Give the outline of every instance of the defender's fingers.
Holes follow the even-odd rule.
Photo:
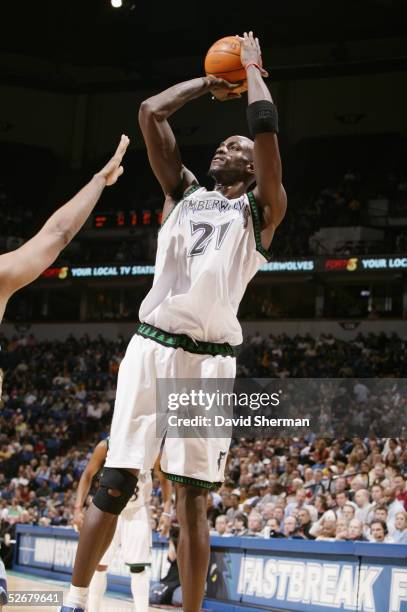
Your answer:
[[[125,153],[130,142],[129,138],[125,135],[123,134],[120,141],[115,153],[114,157],[118,156],[123,157],[124,153]]]

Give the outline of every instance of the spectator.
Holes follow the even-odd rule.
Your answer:
[[[228,520],[226,515],[220,515],[216,517],[215,525],[215,529],[210,533],[213,535],[219,536],[223,537],[232,535],[229,531]]]
[[[226,510],[226,515],[229,521],[233,521],[235,518],[240,512],[239,505],[240,507],[240,497],[236,493],[232,493],[230,496],[230,503],[231,503],[230,507]]]
[[[367,521],[368,514],[372,507],[372,505],[369,500],[370,496],[368,490],[364,489],[359,489],[361,490],[356,491],[354,498],[357,508],[355,513],[355,517],[363,523]]]
[[[232,534],[238,536],[243,536],[248,534],[248,520],[246,515],[242,513],[238,513],[237,515],[236,513],[233,523]]]
[[[407,493],[406,480],[403,474],[397,474],[393,479],[393,483],[396,493],[396,500],[403,502],[404,508],[407,512]]]
[[[295,513],[295,514],[303,508],[306,508],[315,521],[317,518],[317,513],[314,507],[306,504],[306,498],[307,496],[305,488],[298,488],[296,492],[295,501],[290,503],[286,506],[285,513],[286,517],[290,516]]]
[[[313,522],[311,517],[311,513],[309,512],[308,508],[304,507],[298,511],[298,517],[300,524],[299,528],[302,535],[307,539],[316,539],[310,532]]]
[[[281,526],[280,522],[276,519],[272,518],[268,520],[266,525],[263,531],[263,536],[266,538],[283,538],[284,536],[281,531]]]
[[[347,521],[349,525],[350,521],[354,519],[355,515],[355,507],[354,505],[350,503],[346,503],[343,508],[341,515],[341,516],[347,520]]]
[[[348,531],[348,535],[347,539],[353,541],[368,541],[363,534],[363,523],[359,520],[355,518],[349,522]]]
[[[370,526],[370,541],[378,543],[392,543],[393,539],[388,535],[388,531],[386,523],[384,521],[375,519]]]
[[[395,519],[395,526],[391,533],[391,535],[395,543],[402,544],[407,544],[407,513],[403,511],[397,513]]]
[[[393,529],[395,525],[395,519],[397,512],[404,512],[404,505],[403,501],[399,501],[396,497],[397,492],[395,487],[387,487],[384,491],[384,498],[386,502],[388,511],[388,525],[389,529]]]
[[[253,536],[257,537],[261,536],[261,534],[263,527],[263,520],[261,515],[257,512],[253,510],[250,514],[248,518],[248,531],[247,536]]]

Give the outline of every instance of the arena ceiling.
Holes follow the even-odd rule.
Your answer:
[[[331,61],[338,63],[347,59],[347,45],[362,39],[366,41],[404,38],[407,13],[405,0],[260,0],[251,0],[245,4],[228,0],[203,2],[198,0],[180,1],[123,0],[123,8],[113,9],[109,0],[77,0],[69,2],[62,0],[43,0],[39,2],[1,2],[0,19],[3,26],[0,41],[0,74],[6,82],[13,78],[44,82],[44,77],[39,66],[24,70],[24,59],[51,62],[54,68],[47,79],[57,85],[56,74],[60,73],[61,81],[66,77],[66,66],[87,70],[102,66],[126,71],[130,79],[149,78],[151,82],[164,76],[178,76],[171,65],[171,59],[176,59],[181,67],[177,72],[193,73],[201,68],[202,58],[211,43],[222,36],[253,29],[262,41],[266,59],[270,60],[272,50],[288,50],[305,46],[327,44],[332,48]],[[398,45],[393,55],[399,60],[404,54]]]

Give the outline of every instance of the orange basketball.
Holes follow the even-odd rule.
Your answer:
[[[204,67],[206,73],[226,80],[233,83],[244,81],[241,86],[232,91],[239,93],[247,90],[246,77],[246,71],[241,63],[240,56],[240,41],[234,36],[227,36],[217,41],[211,46],[206,55]]]

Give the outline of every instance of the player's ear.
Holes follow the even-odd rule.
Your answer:
[[[247,164],[246,168],[248,173],[251,175],[254,175],[254,163],[253,161],[249,161]]]

